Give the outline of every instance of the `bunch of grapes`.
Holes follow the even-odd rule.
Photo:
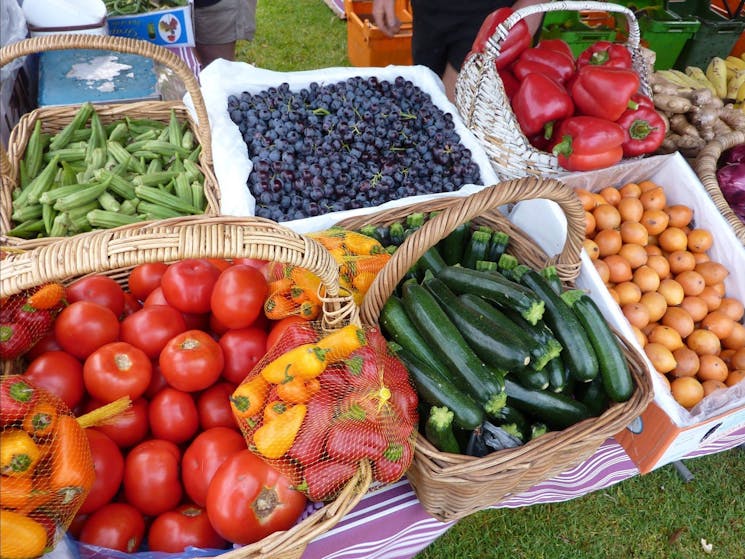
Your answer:
[[[287,83],[253,94],[246,92],[228,97],[228,109],[231,119],[238,127],[246,144],[253,167],[246,185],[256,201],[256,215],[279,222],[305,218],[332,212],[379,205],[390,200],[427,193],[453,192],[465,184],[481,184],[478,165],[473,161],[471,151],[463,146],[456,131],[451,114],[444,112],[432,102],[431,96],[400,75],[392,81],[358,77],[327,85],[312,84],[294,93]]]

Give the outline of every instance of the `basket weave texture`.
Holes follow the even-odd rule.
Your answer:
[[[716,173],[718,161],[725,150],[745,143],[745,131],[738,130],[713,140],[704,147],[697,157],[693,165],[695,171],[701,180],[705,189],[722,215],[734,231],[738,239],[745,245],[745,225],[733,211],[725,198],[720,188]]]
[[[383,305],[405,273],[425,251],[446,236],[458,225],[470,220],[474,226],[484,225],[510,234],[508,251],[525,264],[538,269],[549,264],[555,265],[565,286],[570,287],[581,269],[579,257],[584,231],[582,206],[571,189],[555,179],[527,177],[497,184],[465,198],[425,202],[340,222],[342,226],[353,228],[368,224],[387,224],[413,212],[443,211],[428,221],[405,241],[378,275],[368,291],[361,310],[363,321],[373,324],[378,318]],[[422,436],[418,437],[413,462],[407,476],[425,510],[441,521],[455,520],[496,504],[508,495],[526,490],[538,483],[576,465],[594,453],[605,440],[622,430],[646,408],[654,395],[643,358],[635,348],[619,335],[620,342],[637,388],[627,402],[614,404],[600,416],[586,419],[561,431],[550,432],[519,447],[492,453],[482,458],[440,452]],[[498,209],[502,206],[530,199],[545,199],[557,202],[567,217],[568,231],[563,251],[550,258],[521,230],[512,225]]]
[[[191,98],[196,116],[196,121],[182,101],[146,101],[125,103],[96,104],[95,109],[104,125],[126,117],[145,118],[168,123],[172,108],[180,121],[188,123],[196,142],[202,147],[198,164],[204,176],[204,191],[207,204],[205,215],[219,215],[220,192],[213,168],[211,144],[211,135],[207,110],[196,76],[182,59],[165,48],[146,41],[120,37],[85,34],[62,34],[35,37],[0,47],[0,68],[19,57],[50,50],[90,49],[114,51],[138,55],[149,58],[171,69],[182,81]],[[12,193],[19,183],[19,165],[37,121],[42,121],[42,132],[52,134],[59,132],[72,120],[80,105],[38,108],[22,116],[11,132],[6,150],[0,146],[0,170],[2,181],[0,192],[0,244],[16,246],[27,250],[51,242],[55,238],[22,239],[5,235],[11,229]]]
[[[606,11],[624,14],[628,23],[628,38],[625,44],[631,55],[633,69],[639,74],[641,83],[640,91],[646,95],[651,95],[649,84],[649,68],[640,49],[640,32],[638,22],[632,11],[617,4],[600,2],[559,1],[548,4],[538,4],[517,10],[498,26],[492,36],[488,39],[483,53],[469,54],[463,64],[456,83],[456,106],[465,124],[479,140],[487,153],[495,172],[500,180],[530,176],[558,177],[567,172],[559,166],[557,157],[550,153],[536,149],[522,132],[512,109],[501,79],[496,71],[495,60],[499,55],[502,43],[513,26],[529,15],[560,10],[579,11],[583,10]]]
[[[133,267],[146,262],[170,262],[187,258],[257,258],[304,267],[321,278],[327,293],[323,300],[323,328],[334,329],[359,320],[358,310],[351,297],[339,294],[338,267],[330,253],[317,242],[265,219],[197,216],[189,216],[108,230],[94,231],[67,238],[27,251],[10,251],[2,262],[2,275],[0,279],[0,297],[7,297],[24,289],[50,281],[70,282],[84,275],[93,273],[109,275],[126,288],[126,277]],[[360,501],[372,482],[372,471],[367,461],[363,461],[355,475],[335,499],[288,530],[274,533],[258,542],[219,554],[220,559],[299,559],[310,541],[332,528]],[[5,361],[2,365],[5,373],[18,372],[19,363]]]

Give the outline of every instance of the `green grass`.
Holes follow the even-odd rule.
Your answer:
[[[671,465],[571,501],[511,509],[491,509],[466,517],[415,557],[417,559],[699,559],[704,558],[745,559],[745,452],[737,449],[684,462],[695,478],[686,484]],[[346,23],[335,16],[321,0],[260,0],[257,11],[257,31],[253,43],[239,42],[237,58],[260,67],[280,71],[308,70],[334,66],[349,66],[346,44]],[[714,546],[710,555],[703,552],[700,541],[702,537]]]

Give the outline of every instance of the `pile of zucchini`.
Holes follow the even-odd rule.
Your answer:
[[[621,346],[593,300],[580,290],[564,290],[553,266],[534,271],[506,252],[510,240],[506,233],[464,223],[427,252],[404,277],[381,311],[380,323],[393,351],[407,367],[421,399],[421,432],[440,451],[481,456],[497,450],[520,445],[550,430],[561,430],[587,418],[601,414],[613,403],[629,400],[635,386]]]
[[[180,122],[172,109],[168,123],[150,119],[135,119],[127,117],[104,125],[92,104],[87,102],[81,105],[70,122],[59,132],[52,135],[42,132],[42,121],[37,119],[19,167],[19,186],[12,193],[12,228],[6,235],[27,239],[65,236],[97,229],[121,226],[144,220],[160,219],[205,213],[204,174],[197,164],[201,149],[187,123]]]

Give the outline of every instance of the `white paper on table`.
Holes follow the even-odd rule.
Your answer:
[[[392,81],[398,76],[403,76],[431,96],[433,103],[446,113],[452,114],[455,127],[463,145],[470,149],[473,160],[479,167],[484,185],[491,185],[500,182],[492,168],[486,153],[477,139],[465,126],[458,115],[457,109],[446,97],[442,83],[438,76],[425,66],[395,66],[362,68],[356,67],[337,67],[295,72],[279,72],[259,68],[243,62],[234,62],[218,59],[200,72],[201,91],[207,109],[211,132],[214,169],[221,193],[221,204],[220,211],[221,215],[248,216],[255,215],[255,202],[246,185],[252,166],[248,156],[247,147],[236,124],[232,122],[227,110],[227,100],[230,95],[239,95],[243,92],[256,93],[286,82],[294,92],[314,82],[321,84],[335,83],[357,76],[364,78],[374,76],[379,79]],[[381,206],[331,213],[322,216],[285,222],[281,224],[299,232],[305,232],[322,229],[345,218],[378,210]],[[456,193],[443,193],[419,197],[407,197],[401,204],[435,197],[448,196]],[[193,110],[189,93],[184,98],[184,102]]]

